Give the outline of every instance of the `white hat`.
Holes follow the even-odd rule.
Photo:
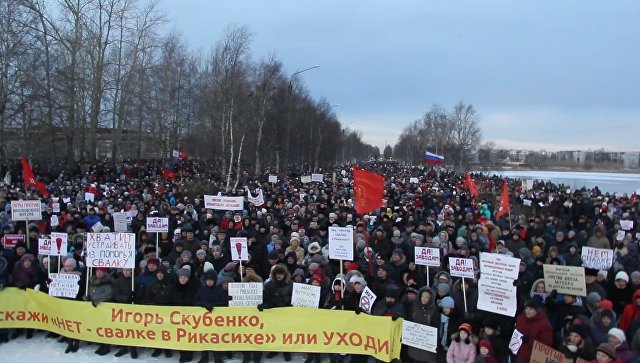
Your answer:
[[[608,335],[610,335],[616,337],[621,343],[626,341],[626,339],[624,331],[618,328],[613,328],[609,330]]]
[[[616,280],[623,280],[628,283],[629,282],[629,278],[628,274],[624,271],[620,271],[616,274],[615,279]]]

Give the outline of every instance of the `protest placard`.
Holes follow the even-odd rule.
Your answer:
[[[17,243],[24,243],[25,241],[25,235],[7,234],[2,237],[4,241],[4,247],[8,249],[10,248],[14,248],[15,247]]]
[[[531,357],[529,363],[567,363],[574,361],[571,359],[567,359],[562,352],[556,350],[538,341],[534,341]]]
[[[523,342],[522,341],[523,336],[524,336],[521,332],[516,329],[513,330],[512,336],[509,343],[509,348],[513,354],[517,354]]]
[[[307,184],[305,183],[310,183],[312,181],[311,176],[301,176],[300,180],[301,180],[302,183]]]
[[[517,305],[517,290],[513,283],[518,278],[520,259],[500,254],[488,253],[480,253],[480,269],[482,273],[478,283],[478,309],[486,311],[513,317],[516,313]]]
[[[24,221],[28,220],[31,221],[42,220],[42,211],[41,202],[38,200],[27,200],[17,201],[13,200],[15,201],[11,201],[11,219],[15,221]]]
[[[276,175],[269,175],[268,178],[268,182],[273,183],[277,183],[278,181],[278,176]]]
[[[102,232],[102,231],[104,227],[101,222],[97,222],[91,227],[91,231],[97,233]]]
[[[230,240],[231,255],[232,261],[248,261],[249,257],[247,239],[246,237],[231,237]]]
[[[230,307],[246,306],[253,307],[257,306],[263,302],[263,283],[228,283],[228,295],[233,299],[228,302]]]
[[[440,258],[440,251],[438,248],[422,247],[418,247],[414,247],[415,255],[415,265],[422,265],[436,267],[440,267],[441,263]]]
[[[217,210],[243,210],[244,206],[244,197],[228,197],[220,196],[204,195],[205,208]]]
[[[620,221],[621,229],[627,231],[634,229],[634,221],[632,220],[622,220]]]
[[[80,276],[76,274],[57,273],[48,274],[51,281],[49,284],[49,295],[56,297],[72,298],[76,298],[79,291],[80,285],[79,287]]]
[[[131,233],[87,233],[87,255],[86,259],[88,267],[96,268],[97,267],[122,268],[135,268],[135,234]]]
[[[314,182],[323,182],[323,174],[318,174],[314,173],[312,174],[311,175],[311,181]]]
[[[329,237],[328,241],[329,247],[329,258],[332,259],[353,261],[354,256],[353,229],[348,227],[335,227],[331,226],[329,229]]]
[[[314,308],[318,308],[319,304],[321,291],[321,287],[312,285],[297,283],[293,283],[292,300],[291,302],[292,306],[301,307]]]
[[[449,257],[450,272],[451,276],[457,277],[470,278],[474,278],[475,275],[473,261],[472,259],[462,258]]]
[[[406,345],[435,353],[437,348],[437,328],[426,325],[415,323],[407,320],[403,320],[401,343]]]
[[[60,213],[60,204],[58,202],[54,202],[52,205],[52,212],[55,213]]]
[[[51,255],[62,256],[66,256],[68,249],[68,237],[67,233],[52,232],[50,236],[52,245],[52,251]]]
[[[413,183],[418,184],[419,183],[419,179],[416,177],[411,177],[409,180],[410,183]]]
[[[43,237],[38,239],[38,254],[41,255],[51,255],[52,245],[51,240],[52,239]]]
[[[627,233],[623,230],[619,230],[616,234],[615,238],[616,238],[617,241],[623,241],[624,238],[626,234]]]
[[[59,219],[57,215],[54,214],[50,216],[50,226],[53,227],[57,227],[59,224]]]
[[[377,295],[367,286],[366,286],[363,291],[359,302],[359,307],[361,308],[368,313],[370,313],[377,298]]]
[[[146,231],[150,233],[158,233],[169,232],[169,218],[147,217],[146,220]]]
[[[606,249],[594,248],[586,246],[582,248],[581,257],[582,261],[582,265],[587,268],[602,270],[607,270],[612,267],[614,255],[614,251],[610,249]]]
[[[123,212],[116,212],[112,214],[112,216],[114,223],[114,232],[127,232],[127,217],[128,217],[127,213]]]
[[[554,290],[561,294],[566,294],[578,296],[586,296],[585,272],[583,267],[555,265],[543,264],[543,270],[545,282],[545,288],[547,292]]]
[[[95,194],[90,192],[85,192],[84,196],[84,200],[87,201],[94,202],[95,200]]]

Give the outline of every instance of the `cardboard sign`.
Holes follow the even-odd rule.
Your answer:
[[[114,223],[114,232],[127,232],[127,217],[128,217],[127,213],[123,212],[117,212],[112,214],[113,219]]]
[[[363,310],[370,314],[374,304],[377,298],[377,295],[373,293],[373,291],[367,286],[366,286],[363,291],[359,302],[359,307]]]
[[[566,363],[574,361],[566,358],[563,353],[545,345],[546,344],[541,343],[538,341],[534,341],[531,357],[529,363]]]
[[[169,232],[169,218],[159,218],[153,217],[151,218],[147,217],[146,220],[146,231],[150,233],[158,233]]]
[[[42,219],[42,211],[41,202],[38,200],[26,200],[24,201],[11,201],[11,219],[15,221],[34,221]]]
[[[456,277],[470,278],[474,278],[475,274],[474,267],[472,259],[465,258],[461,258],[449,257],[450,272],[451,276]]]
[[[587,268],[591,268],[601,270],[608,270],[612,266],[614,257],[614,251],[610,249],[606,249],[594,248],[586,246],[582,248],[581,257],[582,261],[582,265]]]
[[[329,248],[329,258],[331,259],[353,261],[354,257],[353,230],[352,228],[346,227],[329,227],[329,236],[328,240]]]
[[[87,233],[87,251],[86,262],[88,267],[128,268],[130,269],[135,268],[135,234],[131,233]]]
[[[79,287],[80,276],[76,274],[58,273],[53,273],[48,276],[52,280],[49,284],[49,296],[69,298],[75,299],[79,291],[80,285]]]
[[[291,302],[292,306],[301,307],[314,308],[318,308],[320,299],[321,291],[321,287],[312,285],[297,283],[293,283],[293,287],[292,298]]]
[[[311,176],[302,176],[300,179],[303,184],[310,183],[312,181]]]
[[[436,353],[438,328],[416,323],[405,320],[403,320],[401,343],[406,345],[431,352]]]
[[[5,249],[6,248],[13,248],[15,247],[17,243],[24,243],[25,241],[25,235],[8,234],[3,236]]]
[[[513,285],[513,281],[518,279],[520,259],[500,254],[486,253],[480,253],[480,269],[482,272],[478,285],[478,309],[508,316],[514,317],[517,309],[517,288]]]
[[[268,178],[268,182],[273,183],[277,183],[278,181],[278,176],[276,175],[269,175]]]
[[[314,182],[323,182],[323,174],[317,174],[313,173],[312,175],[311,173],[311,181]]]
[[[634,221],[630,220],[622,220],[620,221],[621,229],[627,231],[634,229]]]
[[[87,201],[94,202],[95,200],[95,193],[85,192],[84,196],[84,200]]]
[[[509,343],[509,348],[513,354],[517,354],[522,344],[522,339],[524,335],[516,329],[514,329],[512,336]]]
[[[263,283],[228,283],[228,295],[233,299],[229,301],[229,307],[246,306],[253,307],[257,306],[263,302]]]
[[[436,267],[441,267],[440,255],[440,251],[438,248],[422,247],[414,247],[415,253],[415,265],[422,265]]]
[[[218,196],[204,195],[205,208],[209,209],[220,210],[243,210],[244,206],[244,197],[230,197]]]
[[[545,283],[545,287],[547,292],[554,290],[561,294],[566,294],[587,297],[586,288],[584,267],[565,266],[544,264],[543,269]]]
[[[246,237],[234,237],[230,239],[230,245],[231,251],[232,261],[249,261],[248,245]]]

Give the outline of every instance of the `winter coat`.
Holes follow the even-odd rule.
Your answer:
[[[12,282],[15,287],[20,288],[33,288],[39,283],[43,280],[43,274],[40,268],[34,263],[27,269],[22,262],[16,264],[11,276]]]
[[[619,325],[620,329],[627,331],[629,327],[634,320],[640,319],[640,305],[637,301],[640,297],[640,290],[636,290],[633,295],[630,303],[625,306]]]
[[[286,307],[291,305],[292,290],[293,286],[289,272],[284,265],[279,264],[272,269],[270,277],[271,277],[270,281],[265,286],[263,292],[263,306],[267,308]],[[285,277],[281,282],[276,279],[276,274],[284,274]]]
[[[518,361],[523,362],[529,362],[532,352],[534,341],[536,340],[548,346],[553,346],[553,329],[545,313],[540,310],[533,318],[526,318],[524,311],[518,315],[516,319],[516,329],[523,334],[525,338],[517,354]]]
[[[627,342],[625,340],[620,346],[616,347],[616,352],[617,360],[621,363],[632,363],[636,362],[636,358],[635,354],[631,351]]]
[[[476,348],[478,340],[473,334],[468,339],[468,343],[460,339],[458,335],[460,333],[453,333],[452,340],[446,355],[447,363],[475,363],[476,355]]]
[[[157,279],[147,287],[144,291],[144,295],[143,302],[144,304],[165,306],[170,304],[172,300],[173,288],[174,283],[166,274],[162,280]]]
[[[404,306],[398,301],[394,302],[392,305],[388,305],[383,297],[382,299],[378,298],[372,310],[372,315],[379,316],[391,316],[404,317],[405,315]]]
[[[221,286],[217,286],[215,283],[212,287],[205,285],[199,287],[194,297],[193,302],[193,306],[200,306],[206,308],[211,308],[215,306],[228,306],[228,299],[226,299],[227,292],[223,290]]]
[[[430,288],[425,286],[419,290],[417,300],[412,304],[412,308],[407,314],[407,319],[413,322],[437,328],[440,324],[440,313],[435,305],[435,292]],[[419,361],[435,361],[436,357],[436,353],[431,352],[417,348],[411,347],[409,345],[407,352],[412,359]],[[429,303],[425,305],[421,303],[421,299],[420,298],[425,291],[430,292],[431,296]]]
[[[119,276],[115,279],[114,284],[114,301],[118,303],[132,303],[132,287],[131,285],[132,281],[132,277],[126,277],[121,273],[119,273]]]
[[[114,294],[113,280],[111,276],[107,275],[99,279],[95,274],[89,282],[89,290],[88,294],[90,299],[94,303],[108,302],[113,300]]]
[[[591,335],[593,339],[594,345],[597,347],[599,344],[608,342],[608,331],[612,328],[616,327],[616,317],[614,312],[613,314],[614,316],[610,326],[605,327],[602,323],[601,314],[600,315],[601,310],[599,310],[591,317]]]
[[[198,288],[198,282],[192,277],[190,277],[186,284],[181,284],[178,279],[175,282],[172,289],[170,303],[175,306],[191,306],[193,303],[193,299]]]

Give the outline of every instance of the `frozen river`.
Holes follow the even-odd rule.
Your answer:
[[[640,190],[640,174],[614,173],[588,172],[539,171],[518,171],[509,170],[503,171],[490,172],[510,178],[530,179],[550,181],[556,184],[564,184],[572,189],[577,189],[583,186],[590,188],[597,186],[603,192],[616,193],[627,193],[630,195],[632,192]]]

